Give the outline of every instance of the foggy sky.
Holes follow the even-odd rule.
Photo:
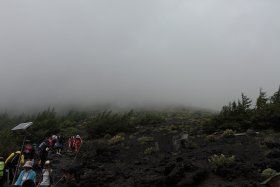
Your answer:
[[[232,1],[218,0],[143,0],[139,1],[127,0],[104,0],[96,1],[90,0],[28,1],[1,0],[0,8],[0,108],[19,108],[23,110],[30,107],[37,107],[74,105],[81,106],[112,103],[123,106],[141,106],[157,104],[176,104],[200,107],[219,110],[221,106],[239,97],[241,92],[254,99],[262,87],[270,95],[277,90],[280,83],[280,36],[280,13],[279,8],[280,2],[275,0],[236,0]]]

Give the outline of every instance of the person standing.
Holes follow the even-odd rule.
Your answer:
[[[54,146],[54,150],[55,150],[57,155],[61,155],[61,150],[63,149],[64,145],[63,144],[63,140],[61,136],[57,136],[57,140]]]
[[[22,170],[15,184],[15,186],[20,186],[27,180],[32,180],[35,184],[36,180],[36,174],[34,170],[32,169],[33,167],[32,161],[27,161],[24,166],[23,165],[24,170]]]
[[[74,152],[75,148],[75,144],[74,146],[75,142],[75,138],[76,137],[72,136],[68,139],[68,144],[69,152]]]
[[[81,137],[78,135],[75,137],[74,143],[75,147],[75,151],[77,154],[80,150],[81,146],[83,142]]]
[[[42,169],[44,165],[44,164],[47,159],[48,156],[49,146],[48,140],[46,140],[42,142],[39,146],[39,159],[40,157],[39,165]]]
[[[21,154],[21,151],[17,151],[12,153],[11,153],[7,159],[5,161],[5,169],[7,169],[9,174],[9,181],[13,181],[15,172],[17,167],[21,167],[24,165],[24,156],[25,155]],[[18,174],[17,172],[16,176]],[[19,162],[19,166],[18,165]]]
[[[45,163],[44,168],[42,171],[42,180],[40,184],[40,187],[49,187],[51,186],[53,182],[52,177],[51,175],[52,171],[50,164],[50,162],[48,159]]]

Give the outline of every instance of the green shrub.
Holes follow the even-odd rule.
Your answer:
[[[266,168],[268,169],[263,170],[261,174],[262,176],[263,177],[267,179],[268,178],[274,176],[277,172],[277,171],[270,168]]]
[[[108,143],[111,145],[114,145],[119,143],[125,140],[125,137],[121,135],[117,135],[113,137],[109,140],[108,139]]]
[[[226,129],[222,134],[221,136],[225,138],[235,137],[234,136],[235,132],[234,131],[230,129]]]
[[[158,150],[154,147],[150,147],[146,149],[145,148],[144,153],[146,155],[151,155],[157,152]]]
[[[216,171],[222,168],[226,168],[231,166],[235,164],[235,156],[226,156],[222,154],[218,155],[214,154],[216,155],[211,156],[208,160],[208,161],[210,165],[210,166],[214,172],[218,172]]]
[[[140,142],[140,144],[146,144],[146,143],[154,141],[154,138],[152,137],[145,136],[138,138],[138,142]]]

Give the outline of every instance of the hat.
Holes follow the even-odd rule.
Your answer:
[[[23,167],[26,168],[24,167],[32,168],[33,166],[33,165],[32,161],[26,161],[26,162]]]
[[[45,165],[49,165],[50,163],[50,161],[48,159],[45,163]]]
[[[81,138],[78,134],[76,137],[77,138]]]
[[[56,135],[52,135],[52,139],[57,139],[58,137]]]

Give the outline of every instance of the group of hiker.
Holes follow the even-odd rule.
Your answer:
[[[1,178],[0,186],[2,186],[1,182],[7,181],[9,185],[22,186],[29,186],[27,187],[35,186],[49,187],[53,185],[52,171],[51,166],[51,161],[47,159],[50,153],[61,156],[61,152],[64,148],[64,141],[62,137],[57,135],[53,135],[50,137],[45,138],[37,147],[37,144],[32,144],[30,140],[26,140],[22,148],[22,151],[16,151],[12,153],[7,157],[4,162],[4,158],[0,157],[0,180]],[[75,173],[76,172],[72,167],[62,170],[64,180],[65,180],[64,184],[67,186],[79,186],[76,182]],[[68,151],[73,152],[77,154],[80,150],[82,143],[82,138],[78,135],[69,137],[68,142]],[[41,171],[40,181],[36,181],[36,170]],[[21,168],[23,171],[19,172]]]

